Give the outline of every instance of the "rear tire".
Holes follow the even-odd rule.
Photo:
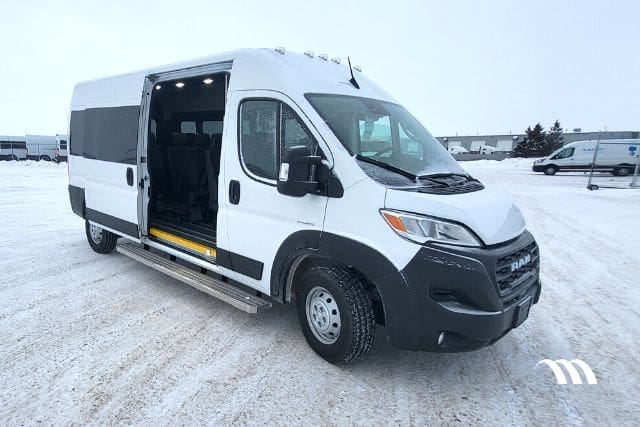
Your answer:
[[[311,269],[304,275],[296,291],[296,303],[299,320],[303,333],[308,343],[316,353],[329,362],[335,364],[346,364],[366,355],[372,346],[375,336],[375,317],[371,301],[360,278],[342,268],[318,266]]]
[[[547,175],[555,175],[557,171],[557,168],[554,166],[547,166],[549,167],[545,168],[544,173]]]
[[[625,177],[623,176],[627,176],[632,173],[631,172],[630,168],[624,167],[621,167],[614,169],[613,174],[616,176],[620,176]]]
[[[105,254],[113,251],[116,247],[118,236],[86,220],[85,223],[85,228],[87,239],[92,249],[98,253]]]

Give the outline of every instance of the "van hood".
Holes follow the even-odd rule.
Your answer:
[[[398,210],[431,216],[462,223],[472,230],[487,245],[498,244],[516,238],[525,230],[525,221],[520,211],[507,194],[486,187],[482,190],[468,193],[451,195],[438,195],[402,190],[387,189],[385,204],[386,209]]]

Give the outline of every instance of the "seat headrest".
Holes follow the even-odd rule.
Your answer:
[[[198,134],[197,133],[195,142],[197,146],[202,147],[209,147],[211,143],[211,137],[207,134]]]
[[[195,144],[196,135],[192,133],[172,133],[172,141],[171,146],[194,146]]]

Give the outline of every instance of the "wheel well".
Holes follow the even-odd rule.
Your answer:
[[[333,259],[307,255],[301,255],[291,266],[287,278],[284,293],[284,300],[286,304],[293,300],[295,294],[296,288],[304,274],[312,268],[318,266],[336,266],[344,269],[359,277],[362,281],[366,290],[370,297],[373,305],[376,323],[381,325],[385,325],[385,319],[384,306],[379,291],[373,282],[361,271],[351,266]]]

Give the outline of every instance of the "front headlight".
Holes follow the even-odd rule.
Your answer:
[[[424,243],[428,241],[435,241],[455,245],[479,247],[481,243],[468,228],[461,225],[429,217],[397,211],[381,209],[380,213],[392,229],[401,236],[418,243]]]

